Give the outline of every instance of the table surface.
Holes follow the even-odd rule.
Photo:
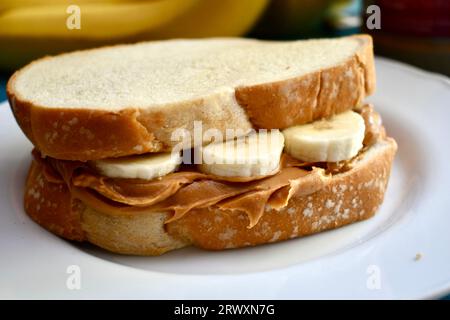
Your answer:
[[[6,100],[6,92],[5,87],[6,89],[7,76],[3,75],[0,74],[0,102],[4,102],[2,101]],[[442,298],[444,300],[450,300],[450,295],[449,295]]]

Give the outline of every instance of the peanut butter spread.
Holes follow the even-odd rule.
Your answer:
[[[38,151],[34,149],[33,153],[35,160],[43,166],[44,175],[49,182],[56,183],[65,183],[70,188],[72,196],[82,201],[91,207],[101,212],[107,212],[111,214],[120,214],[145,212],[173,212],[166,224],[181,218],[190,211],[196,208],[218,208],[224,210],[239,210],[245,212],[249,219],[249,229],[257,224],[267,206],[279,210],[285,207],[293,195],[309,195],[323,188],[329,180],[332,174],[342,172],[350,168],[353,159],[339,164],[319,164],[303,163],[285,154],[282,155],[279,171],[272,176],[249,179],[219,177],[199,172],[193,165],[183,167],[178,171],[159,178],[148,181],[144,180],[111,178],[102,176],[86,163],[74,161],[67,161],[50,158],[42,158]],[[371,106],[366,105],[360,111],[366,123],[366,137],[364,141],[365,148],[384,136],[384,130],[381,125],[380,119]]]

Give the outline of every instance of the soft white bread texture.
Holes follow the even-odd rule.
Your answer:
[[[58,159],[77,160],[83,161],[170,150],[179,141],[172,141],[171,134],[177,128],[186,128],[192,132],[194,121],[202,121],[203,129],[214,128],[224,131],[228,129],[283,128],[308,122],[350,109],[358,104],[374,90],[375,80],[372,41],[367,34],[342,38],[286,42],[261,41],[248,39],[227,39],[175,40],[124,45],[77,52],[37,60],[15,73],[7,84],[9,101],[17,121],[26,135],[42,153]]]
[[[113,252],[138,255],[158,255],[168,251],[190,245],[213,250],[251,246],[299,237],[339,227],[371,217],[377,210],[383,200],[397,146],[392,138],[384,138],[368,148],[358,159],[349,171],[332,175],[323,188],[307,196],[303,196],[298,193],[294,194],[285,208],[279,211],[267,207],[260,221],[252,228],[248,229],[249,221],[247,216],[244,212],[205,208],[194,209],[178,220],[164,224],[171,213],[145,212],[124,212],[120,214],[97,211],[73,196],[65,184],[51,182],[45,179],[41,165],[34,161],[31,166],[26,185],[25,200],[25,209],[31,218],[52,232],[71,240],[88,241]]]

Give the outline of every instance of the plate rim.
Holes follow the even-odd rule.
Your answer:
[[[376,57],[378,62],[389,64],[391,66],[416,75],[417,76],[425,76],[428,78],[441,82],[450,87],[450,78],[444,75],[423,70],[405,63],[382,57]],[[437,288],[429,290],[419,297],[421,299],[432,299],[441,298],[450,292],[450,277],[448,282],[441,285]],[[138,270],[145,272],[149,272],[141,269],[126,265],[120,264],[120,267],[135,271]],[[215,274],[201,275],[202,278],[215,277],[226,277],[229,275]],[[94,256],[96,260],[116,266],[116,263],[109,260],[105,260],[98,257]],[[0,103],[0,111],[2,107],[8,106],[8,101],[6,100]],[[274,271],[282,271],[288,268],[294,268],[299,266],[291,266],[286,268],[278,268]],[[183,274],[178,276],[184,277],[185,276],[192,277],[192,276],[196,277],[200,275],[187,275]],[[271,270],[265,270],[267,271],[255,272],[258,273],[267,273],[274,272]],[[327,257],[329,255],[325,255],[313,260],[320,260]],[[164,273],[164,276],[174,276],[176,274]],[[351,247],[345,251],[351,251],[355,247]],[[159,273],[158,271],[154,271],[151,273]],[[256,273],[247,273],[251,275]],[[92,254],[88,256],[92,258]],[[97,295],[101,297],[101,294]],[[246,273],[241,275],[246,275]]]

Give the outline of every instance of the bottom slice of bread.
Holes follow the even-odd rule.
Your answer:
[[[307,196],[294,195],[284,209],[278,211],[267,207],[264,214],[256,226],[250,229],[247,215],[242,212],[225,211],[213,208],[194,209],[179,220],[164,224],[170,213],[143,212],[126,214],[120,216],[98,211],[79,200],[72,197],[69,189],[66,185],[53,183],[45,179],[41,166],[33,160],[26,183],[25,202],[25,209],[31,218],[50,231],[67,239],[90,242],[111,251],[124,254],[145,255],[158,255],[168,251],[191,245],[207,249],[218,250],[251,246],[299,237],[339,227],[371,217],[376,212],[383,200],[397,146],[393,139],[387,138],[376,143],[366,150],[349,171],[333,175],[324,188]]]

